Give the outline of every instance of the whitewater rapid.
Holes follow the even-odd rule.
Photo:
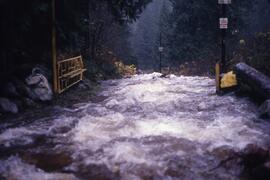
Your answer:
[[[103,101],[76,104],[71,108],[52,107],[44,116],[39,114],[38,118],[30,122],[23,118],[19,121],[29,122],[15,125],[9,122],[0,125],[1,132],[0,137],[0,150],[6,154],[0,157],[0,177],[8,179],[32,180],[41,179],[121,179],[128,180],[141,179],[240,179],[243,168],[240,162],[234,161],[219,167],[221,162],[235,153],[240,152],[250,144],[262,147],[268,147],[269,143],[269,124],[258,118],[256,105],[251,102],[246,98],[239,98],[232,94],[220,97],[215,94],[215,85],[214,80],[207,77],[191,77],[170,75],[165,78],[161,78],[159,73],[138,75],[125,79],[104,81],[101,86],[102,90],[96,95],[102,97]],[[43,156],[68,154],[62,160],[70,159],[70,161],[60,167],[48,170],[40,158],[36,158],[37,154]]]

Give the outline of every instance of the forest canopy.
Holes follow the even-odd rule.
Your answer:
[[[137,19],[150,0],[130,0],[126,1],[120,0],[81,0],[77,1],[63,0],[56,0],[56,15],[57,45],[58,59],[83,54],[88,62],[90,57],[94,60],[98,59],[97,55],[103,51],[105,44],[104,40],[106,36],[114,31],[120,32],[114,36],[121,36],[120,31],[125,36],[127,22],[131,22]],[[5,0],[0,0],[0,32],[1,45],[0,49],[1,69],[2,74],[13,73],[19,65],[35,63],[42,63],[50,67],[51,61],[51,30],[52,26],[51,7],[51,0],[13,0],[9,1]]]
[[[158,47],[160,46],[160,37],[165,50],[162,55],[162,63],[164,67],[178,67],[188,63],[200,65],[197,69],[207,64],[207,71],[220,57],[220,31],[218,27],[218,18],[220,17],[221,9],[216,0],[111,0],[81,0],[77,1],[63,0],[56,0],[57,59],[59,60],[79,55],[83,55],[85,61],[88,67],[88,75],[94,77],[101,73],[106,78],[114,75],[114,69],[112,65],[116,61],[122,61],[126,64],[140,65],[139,68],[156,70],[158,65],[159,57]],[[23,65],[42,64],[50,68],[51,64],[51,31],[52,23],[51,0],[0,0],[0,37],[1,41],[0,50],[0,67],[1,77],[11,74]],[[227,15],[229,19],[229,29],[226,34],[227,52],[227,59],[232,64],[239,61],[245,61],[267,73],[270,68],[267,60],[270,56],[267,50],[269,46],[268,38],[270,22],[270,0],[246,0],[244,1],[234,1],[227,7]],[[131,33],[136,26],[135,34]]]
[[[158,48],[160,45],[160,35],[162,40],[161,44],[164,48],[162,55],[162,64],[164,68],[176,68],[176,72],[179,72],[179,68],[185,70],[194,69],[193,75],[213,73],[214,64],[221,59],[221,31],[219,28],[219,19],[222,15],[222,9],[217,0],[172,0],[168,1],[164,0],[155,0],[152,4],[148,6],[141,16],[142,16],[135,25],[134,42],[134,48],[136,51],[136,56],[142,68],[151,68],[157,70],[157,66],[159,62],[159,55]],[[236,63],[240,61],[244,61],[268,74],[270,73],[269,61],[270,55],[268,50],[270,43],[268,38],[270,23],[270,4],[269,0],[257,0],[253,1],[249,0],[241,1],[235,0],[230,5],[226,5],[226,16],[229,21],[225,42],[227,47],[226,56],[227,63],[230,69]],[[188,70],[187,74],[191,73]]]

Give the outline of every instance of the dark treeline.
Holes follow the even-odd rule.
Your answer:
[[[106,61],[106,56],[111,56],[107,59],[113,59],[115,58],[124,59],[129,63],[134,62],[127,40],[129,31],[127,24],[137,19],[139,15],[145,7],[151,0],[131,0],[127,1],[117,0],[81,0],[77,1],[63,0],[56,0],[56,18],[57,40],[57,55],[59,60],[75,56],[82,54],[87,63],[91,65],[91,72],[102,71],[106,71],[107,66],[102,65],[102,61]],[[51,37],[52,17],[51,0],[0,0],[0,37],[1,41],[0,52],[0,58],[1,80],[6,80],[9,75],[17,72],[23,66],[31,66],[35,64],[43,64],[50,68],[51,64]]]
[[[140,68],[158,70],[159,60],[159,54],[158,50],[161,33],[162,37],[162,46],[164,46],[164,51],[162,57],[162,63],[163,67],[172,67],[179,73],[179,69],[188,70],[187,74],[204,74],[213,72],[213,68],[216,61],[220,60],[220,56],[221,32],[219,28],[219,18],[222,10],[217,0],[154,0],[146,9],[142,14],[139,20],[132,26],[134,30],[134,36],[132,40]],[[229,19],[229,25],[226,33],[227,55],[227,61],[229,67],[239,61],[245,61],[266,73],[270,73],[269,62],[270,55],[268,50],[270,45],[269,38],[270,14],[270,5],[269,0],[254,0],[256,1],[247,0],[243,1],[237,0],[227,6],[227,11],[226,15]]]
[[[82,54],[88,67],[88,75],[95,78],[95,76],[112,77],[115,72],[113,64],[117,61],[122,61],[126,64],[139,64],[139,68],[157,69],[159,58],[158,48],[161,33],[164,49],[162,67],[183,67],[187,69],[185,65],[192,65],[193,69],[204,71],[212,69],[214,63],[220,59],[220,32],[218,25],[221,9],[216,0],[116,0],[82,0],[78,1],[62,0],[56,0],[57,55],[59,60]],[[16,69],[31,67],[35,64],[43,64],[50,68],[51,64],[51,29],[52,25],[51,8],[51,0],[0,0],[0,73],[1,80],[6,80],[7,75],[21,72]],[[229,29],[227,33],[227,57],[229,65],[239,61],[245,61],[267,73],[270,73],[269,60],[270,4],[269,0],[247,0],[243,1],[237,0],[228,6]],[[131,35],[131,29],[135,27],[135,34]],[[139,19],[131,28],[130,24]]]
[[[171,0],[173,10],[168,16],[166,11],[160,14],[164,16],[161,19],[161,31],[164,37],[164,45],[166,48],[165,57],[168,66],[174,66],[187,63],[195,65],[199,70],[212,69],[214,63],[220,59],[220,31],[218,26],[219,17],[221,17],[221,6],[218,5],[217,0]],[[227,56],[228,65],[233,64],[237,61],[245,61],[254,66],[269,74],[270,70],[270,55],[269,51],[270,45],[269,37],[270,29],[270,0],[247,0],[243,1],[237,0],[232,2],[232,4],[227,6],[227,16],[229,19],[229,27],[226,34]]]

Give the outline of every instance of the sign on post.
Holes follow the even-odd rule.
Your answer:
[[[220,18],[219,21],[220,25],[220,29],[228,29],[228,18]]]
[[[231,4],[231,0],[218,0],[218,3],[221,4]]]
[[[163,52],[164,51],[164,47],[159,47],[159,52]]]

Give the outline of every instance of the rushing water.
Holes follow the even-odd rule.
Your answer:
[[[128,79],[106,81],[102,83],[103,90],[98,94],[99,101],[73,105],[70,109],[58,107],[49,108],[40,112],[3,123],[0,127],[0,173],[2,178],[9,179],[35,180],[44,179],[56,180],[77,179],[124,179],[128,180],[141,179],[240,179],[243,171],[243,166],[238,158],[230,158],[242,150],[248,145],[253,144],[258,146],[265,147],[269,144],[268,124],[259,119],[257,115],[257,107],[246,99],[230,95],[220,97],[215,94],[214,80],[204,77],[177,77],[173,75],[166,78],[161,78],[159,73],[137,75]]]

